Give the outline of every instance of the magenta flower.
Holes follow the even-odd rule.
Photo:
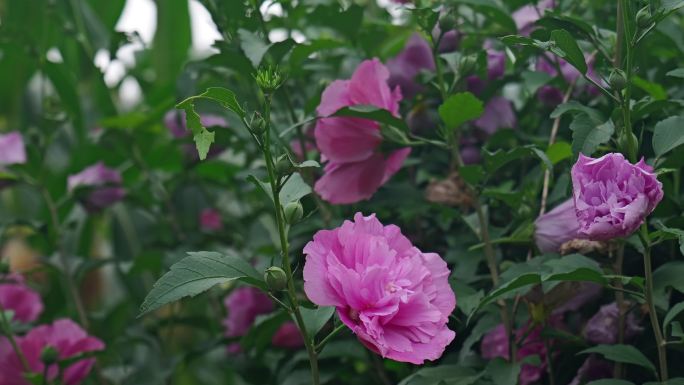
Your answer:
[[[568,241],[579,238],[579,224],[577,220],[574,203],[573,199],[569,199],[556,207],[552,210],[538,217],[535,221],[535,231],[534,238],[539,249],[544,253],[555,253],[559,252],[560,246]]]
[[[88,335],[79,325],[68,319],[60,319],[49,325],[39,326],[29,331],[25,336],[16,338],[17,344],[28,362],[29,367],[32,373],[43,374],[45,370],[45,366],[41,360],[41,352],[48,347],[53,347],[58,353],[58,359],[62,361],[84,354],[103,350],[105,346],[103,342],[97,338]],[[23,365],[6,338],[0,338],[0,383],[4,385],[31,385],[23,376],[24,370]],[[95,362],[95,358],[86,358],[71,364],[62,371],[62,382],[66,385],[77,385],[86,378]],[[53,364],[47,368],[47,378],[51,382],[56,380],[59,372],[57,364]]]
[[[278,347],[290,349],[294,349],[302,347],[304,345],[304,341],[300,332],[295,323],[291,321],[287,321],[282,325],[280,327],[272,337],[272,345]]]
[[[205,231],[219,231],[222,227],[222,221],[220,212],[217,210],[212,208],[208,208],[201,211],[199,220],[201,229]]]
[[[395,57],[387,62],[387,67],[390,73],[388,84],[392,87],[400,87],[403,95],[408,98],[412,98],[416,94],[422,91],[424,87],[415,80],[416,76],[422,71],[434,71],[435,65],[432,55],[431,49],[427,41],[419,33],[414,33],[408,41],[402,51]]]
[[[226,337],[240,337],[246,334],[258,316],[272,312],[274,307],[272,302],[265,293],[253,287],[246,286],[235,288],[224,300],[224,304],[228,312],[228,316],[223,322]],[[228,346],[228,351],[234,354],[240,352],[240,347],[239,343],[233,343]]]
[[[410,152],[410,148],[395,150],[386,157],[379,149],[382,139],[379,124],[370,120],[346,117],[320,118],[315,129],[316,144],[324,160],[328,162],[324,170],[324,175],[315,183],[315,190],[323,199],[335,204],[348,204],[368,199],[393,175],[398,171]],[[377,59],[363,61],[357,68],[350,80],[335,80],[323,92],[320,105],[316,108],[319,115],[325,117],[346,106],[369,105],[385,109],[398,117],[399,103],[401,96],[400,88],[395,88],[393,92],[388,85],[389,70]]]
[[[121,186],[122,182],[122,178],[119,171],[105,166],[103,162],[99,162],[75,174],[69,176],[67,181],[68,191],[72,193],[78,188],[83,188],[87,190],[86,193],[79,197],[80,200],[89,211],[99,211],[108,207],[122,199],[126,195],[125,189]]]
[[[584,330],[584,336],[590,342],[597,344],[617,344],[618,336],[619,311],[617,303],[613,302],[602,306],[597,313],[588,320]],[[630,338],[643,331],[635,314],[631,311],[625,318],[625,329],[624,334],[625,338]]]
[[[5,134],[0,134],[0,167],[15,164],[21,164],[25,163],[27,159],[24,142],[20,133],[16,131]]]
[[[456,298],[448,282],[449,270],[439,255],[434,253],[424,253],[412,245],[396,225],[383,226],[374,214],[366,217],[357,212],[353,222],[346,220],[340,228],[318,231],[304,249],[306,260],[303,273],[305,292],[311,301],[321,306],[335,306],[340,319],[354,332],[363,344],[373,351],[385,357],[399,361],[421,364],[426,360],[437,360],[456,334],[447,327],[448,318],[456,304]]]
[[[511,102],[507,99],[501,96],[494,96],[485,106],[484,111],[481,117],[474,121],[474,125],[488,135],[492,135],[502,128],[514,128],[517,124],[517,119]]]
[[[613,364],[607,361],[603,360],[592,354],[584,362],[578,370],[577,374],[569,385],[579,385],[588,383],[596,380],[613,377]]]
[[[520,34],[527,37],[534,29],[534,23],[541,18],[546,10],[555,6],[555,0],[540,0],[536,6],[531,4],[524,6],[513,12],[512,16]]]
[[[35,322],[42,312],[44,308],[42,300],[39,294],[24,284],[23,279],[19,276],[13,276],[8,280],[4,280],[0,285],[0,305],[2,309],[14,312],[13,319],[26,323]]]
[[[608,240],[613,238],[627,236],[633,232],[643,223],[646,216],[651,213],[663,197],[662,185],[657,179],[651,167],[645,163],[643,159],[635,165],[626,160],[621,153],[610,153],[598,159],[591,158],[580,154],[578,159],[571,172],[573,188],[573,194],[577,216],[580,226],[580,234],[592,240]]]

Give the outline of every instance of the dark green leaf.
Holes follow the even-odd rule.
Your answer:
[[[584,354],[595,353],[600,354],[609,360],[622,363],[637,365],[648,369],[655,373],[656,369],[652,362],[639,350],[635,346],[616,344],[614,345],[599,345],[582,351],[577,354]]]
[[[477,98],[472,94],[468,92],[464,92],[455,94],[449,97],[443,104],[439,106],[438,112],[440,117],[445,124],[447,129],[454,129],[466,122],[476,119],[482,115],[483,111],[483,102]]]
[[[684,68],[677,68],[679,69],[672,70],[666,73],[668,74],[665,75],[669,76],[681,78],[684,78]]]
[[[547,156],[551,162],[554,165],[567,158],[571,158],[573,154],[571,145],[568,142],[560,141],[553,144],[547,148],[546,153]]]
[[[284,206],[291,202],[297,201],[304,197],[312,192],[311,188],[303,179],[299,173],[293,173],[289,179],[281,189],[279,195],[281,203]]]
[[[459,168],[459,174],[464,181],[473,186],[478,184],[484,179],[486,175],[484,170],[481,165],[467,165]]]
[[[629,381],[617,379],[602,379],[598,380],[592,381],[586,384],[587,385],[633,385],[635,384]]]
[[[572,149],[574,153],[582,153],[590,157],[601,144],[608,142],[614,133],[614,125],[611,120],[601,123],[594,120],[587,113],[582,113],[575,116],[569,128],[573,131],[573,136]]]
[[[156,82],[161,86],[165,86],[174,83],[185,62],[192,43],[189,7],[188,0],[166,0],[156,2],[157,8],[157,16],[156,31],[153,43],[153,51],[151,55],[156,75]]]
[[[663,324],[663,332],[665,335],[666,338],[667,336],[667,329],[669,325],[678,315],[684,311],[684,302],[680,302],[675,305],[669,310],[664,319]]]
[[[408,132],[408,127],[405,121],[392,115],[392,113],[384,109],[369,105],[357,105],[355,106],[345,107],[337,111],[329,116],[344,117],[354,117],[367,119],[398,128],[404,132]]]
[[[312,340],[314,339],[316,335],[323,327],[333,315],[335,312],[335,307],[331,306],[322,306],[315,309],[311,309],[300,307],[301,312],[307,332]]]
[[[513,363],[498,357],[489,362],[485,370],[492,380],[495,385],[508,385],[517,383],[519,374],[521,369],[521,363]]]
[[[551,39],[556,45],[550,49],[555,54],[564,59],[574,67],[582,74],[586,74],[587,70],[587,65],[584,58],[584,55],[577,43],[570,33],[561,29],[559,30],[555,30],[551,32]]]
[[[683,144],[684,144],[684,116],[672,116],[659,122],[655,125],[652,143],[656,156],[660,157],[675,148]]]

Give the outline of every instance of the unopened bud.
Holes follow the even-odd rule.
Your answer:
[[[295,168],[291,161],[287,155],[281,155],[278,159],[275,166],[277,174],[281,177],[286,176],[292,174],[295,170]]]
[[[289,202],[284,208],[284,215],[286,220],[288,224],[292,225],[298,222],[302,219],[304,211],[302,204],[298,201],[294,202]]]
[[[264,274],[264,280],[271,291],[279,291],[284,290],[287,286],[287,276],[284,270],[280,267],[272,266],[267,269]]]
[[[40,358],[42,362],[46,365],[51,365],[57,363],[59,358],[59,354],[58,352],[54,347],[50,346],[46,346],[42,351],[40,355]]]
[[[277,67],[267,66],[259,69],[255,75],[255,79],[257,84],[262,90],[264,93],[268,94],[272,93],[276,90],[283,84],[284,80]]]
[[[454,29],[456,22],[456,18],[449,14],[446,14],[439,19],[439,27],[443,34],[450,30]]]
[[[9,273],[10,271],[10,266],[8,262],[0,260],[0,275],[4,275]]]
[[[638,146],[638,140],[636,136],[633,132],[627,132],[629,133],[624,133],[619,136],[617,141],[620,151],[626,154],[628,154],[630,149],[636,149]]]
[[[636,17],[636,22],[639,28],[644,29],[645,29],[651,25],[653,21],[651,15],[649,8],[649,6],[645,6],[638,11]]]
[[[264,133],[266,129],[266,123],[262,116],[257,112],[255,112],[252,117],[250,124],[250,128],[253,133],[257,135],[260,135]]]
[[[612,89],[616,91],[620,91],[624,89],[626,85],[627,81],[624,71],[617,69],[613,70],[609,76],[609,83]]]
[[[460,72],[463,74],[467,74],[471,73],[476,69],[477,63],[477,56],[475,55],[469,55],[462,57],[462,58],[460,62]]]

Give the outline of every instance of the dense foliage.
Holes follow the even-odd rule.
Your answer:
[[[81,384],[385,384],[415,385],[496,384],[684,384],[684,222],[681,183],[684,154],[684,0],[385,0],[157,0],[155,36],[148,43],[137,33],[116,31],[126,0],[8,0],[0,8],[0,385]],[[192,49],[191,6],[206,10],[221,37],[207,55]],[[121,60],[122,52],[134,50],[133,60]]]

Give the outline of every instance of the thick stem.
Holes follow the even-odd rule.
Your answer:
[[[271,95],[267,94],[265,98],[264,119],[266,123],[266,127],[262,149],[265,160],[274,203],[275,213],[281,248],[282,266],[287,276],[287,291],[296,322],[304,340],[311,368],[312,382],[315,385],[320,385],[320,377],[318,367],[317,354],[313,343],[313,339],[309,337],[299,306],[294,285],[293,275],[289,258],[289,244],[287,238],[287,233],[285,220],[283,216],[283,211],[279,196],[278,176],[276,175],[274,161],[270,149],[270,117]]]
[[[666,353],[666,343],[663,337],[656,310],[653,297],[653,276],[650,249],[650,240],[646,224],[642,224],[639,235],[644,248],[643,258],[644,256],[645,284],[645,299],[648,306],[649,316],[654,334],[657,347],[660,371],[660,381],[668,381],[668,371]]]

